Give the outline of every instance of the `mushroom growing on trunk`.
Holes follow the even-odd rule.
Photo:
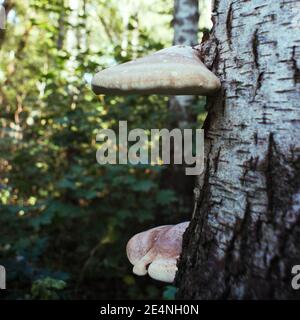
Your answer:
[[[212,95],[220,89],[221,85],[219,80],[201,61],[198,47],[192,47],[184,45],[177,45],[159,51],[151,55],[105,69],[97,73],[92,80],[92,87],[94,92],[99,95],[104,94],[126,95],[127,94],[156,94],[179,95]],[[183,234],[190,222],[184,222],[179,224],[162,226],[140,233],[131,238],[127,245],[127,255],[129,260],[133,265],[133,273],[140,275],[145,275],[148,273],[151,278],[166,282],[173,282],[177,269],[177,260],[181,254],[182,240]]]
[[[129,94],[157,94],[180,95],[210,95],[219,90],[221,85],[219,79],[204,65],[200,59],[198,49],[189,46],[179,45],[167,48],[145,57],[105,69],[97,73],[92,80],[92,85],[93,91],[97,94],[118,94],[122,95]]]
[[[181,254],[182,246],[182,236],[189,224],[189,222],[184,222],[176,225],[170,225],[160,226],[137,234],[130,239],[126,249],[128,258],[133,266],[133,273],[140,276],[146,275],[148,273],[151,278],[165,282],[172,283],[174,280],[177,269],[177,260]]]

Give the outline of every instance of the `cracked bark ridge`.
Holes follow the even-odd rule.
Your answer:
[[[211,50],[210,42],[216,45],[214,60],[206,63],[222,81],[222,90],[217,97],[210,98],[208,102],[209,114],[204,126],[205,130],[205,149],[206,169],[199,181],[201,191],[197,212],[184,236],[183,251],[175,283],[179,288],[177,298],[189,299],[300,299],[300,291],[296,291],[291,288],[292,266],[300,263],[300,71],[300,36],[299,29],[295,29],[295,22],[300,20],[300,0],[279,0],[271,3],[266,0],[216,0],[214,6],[214,27],[210,39],[202,46],[201,50]]]

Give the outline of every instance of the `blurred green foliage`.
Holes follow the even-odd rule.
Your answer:
[[[59,294],[59,291],[61,291],[66,287],[66,283],[62,280],[58,280],[50,278],[51,277],[47,277],[42,279],[34,281],[32,285],[31,292],[31,298],[30,296],[27,298],[39,299],[48,300],[53,299],[57,299],[61,298]]]
[[[176,288],[152,280],[146,277],[138,278],[132,275],[131,267],[126,257],[125,248],[128,239],[136,233],[157,225],[180,222],[188,219],[191,209],[182,201],[182,197],[162,178],[165,167],[119,165],[111,166],[99,166],[95,158],[98,145],[95,141],[96,133],[103,128],[117,129],[119,120],[128,120],[129,128],[164,128],[170,121],[167,105],[168,98],[155,96],[97,97],[92,93],[88,82],[98,67],[123,62],[171,44],[172,34],[170,25],[172,9],[172,1],[156,0],[151,7],[152,13],[148,18],[135,10],[124,12],[117,1],[71,1],[21,0],[16,2],[9,14],[5,40],[1,43],[0,64],[0,220],[1,227],[0,248],[0,263],[7,268],[7,287],[6,298],[19,299],[82,299],[129,298],[133,299],[156,298],[172,299]],[[162,30],[158,38],[151,28],[151,24]],[[195,104],[197,112],[203,110],[203,100]],[[149,10],[149,1],[141,1],[145,11]]]

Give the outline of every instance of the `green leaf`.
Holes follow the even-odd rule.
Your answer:
[[[166,205],[171,203],[175,201],[176,201],[176,197],[174,192],[175,191],[166,189],[158,192],[156,196],[156,202],[161,205]]]
[[[137,191],[143,192],[147,192],[149,191],[157,185],[152,181],[150,180],[142,180],[137,182],[132,186],[132,190]]]
[[[163,299],[166,300],[173,300],[175,299],[176,291],[177,293],[177,288],[173,286],[169,285],[167,286],[166,286],[164,291],[163,294]]]

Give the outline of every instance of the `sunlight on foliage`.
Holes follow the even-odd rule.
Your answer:
[[[138,1],[66,0],[26,0],[15,1],[9,13],[5,38],[0,41],[0,221],[2,227],[0,242],[0,264],[7,266],[10,286],[8,297],[13,298],[51,299],[60,298],[161,298],[165,285],[132,276],[131,267],[125,255],[126,242],[134,234],[158,224],[176,223],[189,215],[190,209],[166,182],[165,167],[145,166],[99,166],[95,158],[97,146],[95,139],[97,132],[104,128],[116,129],[120,120],[128,120],[128,129],[137,127],[146,129],[167,127],[170,122],[167,103],[168,98],[160,96],[95,97],[90,88],[90,79],[97,69],[132,59],[171,45],[173,34],[171,27],[173,4],[171,0]],[[198,113],[203,113],[204,101],[200,99],[195,105]],[[164,296],[171,297],[173,292],[170,288]]]

